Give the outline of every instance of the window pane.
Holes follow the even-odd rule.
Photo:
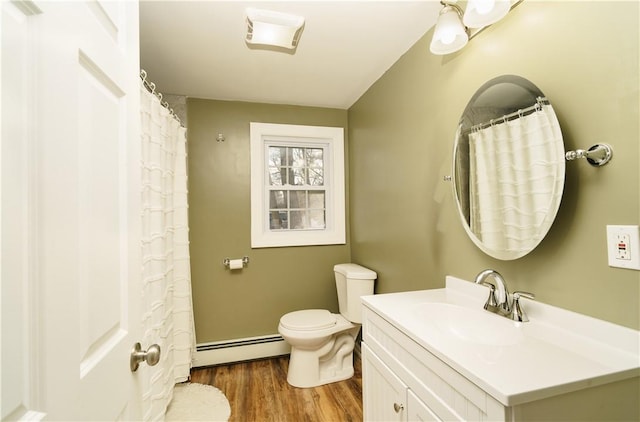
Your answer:
[[[324,170],[321,168],[309,168],[308,171],[308,178],[309,176],[308,184],[312,186],[323,186],[324,184]]]
[[[305,166],[305,153],[304,155],[305,148],[289,148],[291,156],[291,165],[295,168],[304,168]]]
[[[281,168],[273,167],[269,167],[269,182],[271,186],[283,186],[286,181],[286,176],[285,169]]]
[[[277,190],[275,191],[270,191],[270,195],[269,208],[272,209],[287,209],[287,199],[288,191]]]
[[[325,191],[308,191],[309,204],[307,208],[314,209],[325,209]]]
[[[314,168],[324,168],[323,151],[321,148],[306,148],[306,155],[307,167]]]
[[[287,147],[277,147],[271,146],[273,147],[269,147],[269,167],[278,167],[287,166],[286,153]]]
[[[318,229],[322,229],[326,228],[325,215],[325,210],[313,210],[309,212],[309,228]]]
[[[306,197],[306,191],[290,191],[290,196],[291,200],[290,204],[290,208],[294,209],[297,208],[307,208]]]
[[[290,171],[289,184],[296,186],[301,186],[305,185],[305,169],[303,168],[291,168]]]
[[[286,211],[269,211],[270,229],[273,230],[281,230],[289,228],[288,224],[287,213]]]
[[[290,229],[308,229],[308,224],[307,222],[308,218],[307,211],[290,211],[291,216]]]

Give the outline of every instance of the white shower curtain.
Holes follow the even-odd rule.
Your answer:
[[[557,201],[561,190],[558,186],[564,179],[557,177],[558,159],[564,159],[561,137],[554,111],[550,105],[545,105],[533,113],[508,121],[495,124],[469,134],[470,160],[470,227],[487,248],[517,252],[527,251],[541,240],[543,233],[539,230],[545,219],[550,206]]]
[[[188,380],[195,343],[191,289],[188,235],[186,152],[186,131],[154,94],[148,92],[141,80],[142,185],[143,275],[142,293],[143,303],[143,347],[156,343],[162,348],[160,362],[155,366],[146,368],[140,373],[143,384],[143,416],[145,421],[164,420],[167,406],[171,399],[175,383]]]

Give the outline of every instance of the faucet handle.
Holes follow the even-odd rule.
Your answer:
[[[483,281],[479,283],[479,284],[483,285],[489,288],[490,292],[484,307],[485,310],[489,310],[493,312],[496,310],[498,306],[496,297],[495,296],[495,286],[492,284],[488,282]]]
[[[520,297],[524,297],[528,299],[534,300],[535,298],[535,294],[527,292],[521,291],[517,291],[513,293],[513,298],[515,299],[519,299]]]
[[[528,317],[522,309],[518,300],[522,297],[533,300],[535,299],[535,295],[531,293],[521,291],[517,291],[513,293],[513,300],[511,314],[511,319],[515,321],[521,322],[525,322],[529,321]]]

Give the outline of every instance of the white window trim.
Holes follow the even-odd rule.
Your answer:
[[[251,164],[251,245],[254,248],[340,244],[346,244],[344,141],[344,128],[335,127],[307,126],[250,122]],[[267,158],[265,154],[265,143],[274,140],[281,140],[289,138],[294,142],[308,142],[328,144],[329,155],[325,161],[328,166],[325,181],[327,187],[326,210],[326,229],[279,231],[269,230],[267,189],[268,181]]]

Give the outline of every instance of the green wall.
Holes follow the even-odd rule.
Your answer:
[[[332,268],[338,262],[356,262],[379,272],[376,293],[443,287],[446,274],[472,280],[481,269],[493,268],[504,274],[511,290],[526,290],[537,294],[538,300],[640,330],[640,271],[610,268],[607,264],[605,228],[607,224],[640,224],[639,17],[639,2],[550,2],[525,1],[500,23],[480,33],[460,53],[442,57],[429,53],[430,31],[348,110],[193,99],[187,101],[189,150],[190,228],[193,294],[197,343],[275,334],[280,316],[292,310],[318,307],[338,311]],[[615,158],[606,167],[594,168],[583,162],[568,162],[564,197],[556,222],[537,250],[516,261],[498,261],[482,253],[469,240],[458,218],[451,185],[442,178],[450,174],[454,133],[458,118],[473,93],[486,81],[501,74],[518,74],[534,82],[552,101],[562,127],[566,149],[585,148],[600,141],[612,144]],[[348,162],[348,245],[286,248],[250,249],[250,196],[249,121],[345,127]],[[224,269],[223,258],[250,257],[249,267],[237,273]],[[216,133],[224,133],[226,142],[215,142]]]
[[[334,264],[350,261],[349,245],[283,248],[251,249],[250,226],[250,162],[249,121],[258,122],[343,127],[347,146],[347,110],[192,99],[187,100],[188,120],[190,231],[193,299],[197,342],[202,343],[272,334],[277,333],[278,320],[286,313],[298,309],[321,308],[337,311],[337,301],[333,271]],[[224,258],[239,258],[247,255],[251,261],[243,270],[230,272],[223,265]],[[224,133],[225,142],[216,142],[217,133]]]
[[[639,74],[639,2],[545,2],[525,1],[501,22],[479,34],[462,51],[445,57],[429,53],[430,31],[370,88],[349,110],[351,259],[378,272],[377,293],[443,287],[446,274],[472,280],[484,268],[494,268],[504,275],[511,290],[533,291],[541,301],[637,329],[640,325],[640,272],[607,267],[605,225],[610,224],[640,224],[640,171]],[[503,74],[516,74],[533,81],[551,100],[562,127],[566,149],[586,148],[601,141],[613,145],[615,158],[603,168],[593,168],[584,161],[567,163],[565,190],[561,207],[553,228],[535,251],[516,261],[498,261],[480,252],[467,236],[459,220],[450,182],[443,181],[443,177],[452,173],[452,150],[456,124],[468,100],[485,81]]]

